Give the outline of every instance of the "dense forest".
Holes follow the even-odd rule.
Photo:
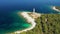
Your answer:
[[[60,34],[60,15],[58,14],[45,14],[40,17],[36,19],[36,22],[37,24],[35,28],[29,31],[21,33],[22,34]]]

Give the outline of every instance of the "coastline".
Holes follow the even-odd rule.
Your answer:
[[[20,14],[26,19],[28,23],[31,23],[31,27],[25,29],[21,31],[20,31],[13,32],[19,34],[23,32],[25,32],[34,28],[36,25],[35,19],[31,17],[28,13],[33,13],[31,12],[21,12]],[[42,15],[40,14],[39,14],[40,16]],[[37,14],[38,14],[38,13],[37,12]]]
[[[55,8],[57,7],[53,6],[52,9],[57,11],[60,12],[60,10],[58,9]]]

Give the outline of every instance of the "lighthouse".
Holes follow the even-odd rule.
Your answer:
[[[33,15],[35,12],[35,8],[33,8]]]

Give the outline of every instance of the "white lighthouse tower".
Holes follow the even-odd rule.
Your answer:
[[[35,8],[33,8],[33,15],[35,12]]]

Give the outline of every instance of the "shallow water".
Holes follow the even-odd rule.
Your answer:
[[[31,24],[27,23],[27,22],[20,14],[19,16],[17,12],[13,12],[15,13],[7,14],[8,15],[4,14],[0,17],[0,34],[3,33],[16,32],[14,31],[22,30],[26,28],[30,27]]]

